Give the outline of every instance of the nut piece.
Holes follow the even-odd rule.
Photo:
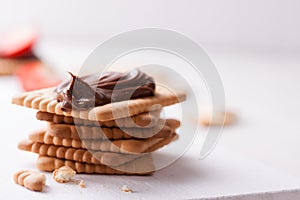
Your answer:
[[[200,114],[200,124],[204,126],[223,126],[230,125],[234,122],[235,118],[235,114],[231,112],[227,111],[223,111],[217,110],[212,111],[212,109],[205,108]]]
[[[80,180],[79,184],[78,184],[80,188],[85,188],[86,186],[85,182],[82,180]]]
[[[45,175],[39,172],[35,172],[27,170],[21,170],[14,174],[14,182],[30,190],[42,192],[45,186],[46,179]]]
[[[126,186],[128,185],[123,185],[121,189],[122,192],[131,193],[134,191]]]
[[[70,181],[71,179],[76,173],[73,169],[67,166],[64,166],[60,168],[55,170],[53,173],[53,179],[58,182],[61,183],[65,183]]]

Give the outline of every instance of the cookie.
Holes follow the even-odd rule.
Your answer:
[[[15,183],[16,183],[30,190],[37,191],[43,191],[43,190],[45,186],[46,179],[45,175],[39,172],[35,172],[27,170],[21,170],[16,173],[15,173],[13,178]]]
[[[29,140],[36,142],[55,145],[60,146],[78,148],[93,150],[98,151],[106,151],[120,153],[143,153],[152,152],[168,144],[173,140],[177,139],[178,135],[174,132],[170,137],[164,138],[152,138],[142,139],[136,140],[138,139],[116,140],[112,141],[106,140],[86,140],[68,139],[64,138],[54,137],[48,134],[43,130],[37,131],[29,135]]]
[[[165,137],[169,137],[173,132],[174,128],[167,125],[168,124],[172,124],[167,120],[166,124],[159,124],[154,127],[148,128],[123,128],[113,127],[107,128],[109,127],[91,126],[78,126],[66,124],[55,124],[49,123],[47,129],[47,133],[55,137],[63,138],[82,139],[115,139],[113,140],[119,139],[142,138],[156,137],[158,138]]]
[[[14,74],[18,71],[19,67],[27,63],[34,61],[36,61],[36,59],[10,59],[0,58],[0,75],[10,75]]]
[[[71,168],[67,166],[63,166],[53,171],[53,176],[52,176],[55,181],[59,183],[66,183],[70,181],[71,181],[72,177],[74,177],[76,175],[76,171],[75,171]]]
[[[39,156],[36,163],[36,166],[39,170],[51,172],[63,166],[67,166],[70,167],[78,173],[97,174],[102,174],[135,175],[149,175],[153,173],[155,169],[153,163],[151,155],[147,155],[139,158],[131,162],[112,168],[108,166],[102,165],[98,165],[80,162],[73,161],[62,159],[51,157],[43,156]]]
[[[234,122],[236,118],[235,114],[233,112],[216,110],[215,109],[214,113],[210,110],[206,109],[206,111],[204,108],[204,112],[201,114],[200,121],[199,121],[201,125],[206,126],[228,126],[234,123]],[[214,114],[214,119],[213,117]]]
[[[34,152],[42,156],[56,157],[57,158],[70,160],[80,162],[95,164],[99,164],[111,166],[118,166],[136,159],[143,155],[135,154],[124,154],[108,152],[91,151],[85,150],[87,149],[82,149],[52,145],[36,142],[28,140],[23,140],[18,144],[18,148],[21,150]]]
[[[55,98],[54,92],[54,88],[43,89],[25,93],[12,97],[12,103],[18,105],[36,109],[40,111],[51,113],[59,115],[71,116],[75,118],[87,119],[94,121],[108,121],[127,117],[154,110],[160,109],[164,106],[168,106],[185,100],[187,95],[183,92],[176,92],[176,94],[160,86],[158,86],[155,93],[155,96],[141,98],[124,101],[116,102],[97,107],[87,110],[74,110],[70,112],[63,112],[61,109],[61,103],[57,102]]]
[[[147,112],[136,115],[130,117],[122,118],[115,120],[100,122],[102,121],[94,121],[86,120],[78,118],[74,118],[70,116],[58,115],[51,113],[38,111],[36,115],[37,120],[47,121],[56,124],[70,124],[74,125],[74,124],[78,125],[93,126],[117,127],[145,127],[143,126],[151,127],[158,123],[161,110],[155,110],[153,111]]]

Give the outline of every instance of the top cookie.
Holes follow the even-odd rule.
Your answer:
[[[74,110],[66,112],[62,111],[61,107],[61,103],[56,100],[54,92],[55,88],[50,88],[38,90],[17,95],[12,98],[12,103],[18,105],[39,110],[40,111],[52,113],[60,115],[70,116],[78,118],[96,121],[106,121],[123,118],[138,114],[152,110],[156,110],[164,106],[168,106],[185,100],[187,95],[183,92],[176,92],[176,94],[165,88],[157,86],[154,96],[147,97],[129,100],[111,103],[100,106],[95,107],[88,110]]]

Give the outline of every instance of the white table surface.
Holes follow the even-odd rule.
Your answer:
[[[78,175],[78,179],[84,179],[88,187],[81,189],[77,185],[67,184],[63,185],[52,181],[51,174],[47,174],[47,187],[44,193],[31,192],[13,183],[12,178],[13,173],[20,169],[35,169],[34,164],[35,155],[17,150],[16,146],[19,140],[25,138],[30,131],[43,125],[34,120],[34,111],[10,105],[11,96],[19,91],[15,78],[5,77],[0,78],[0,115],[2,139],[0,145],[3,157],[0,173],[0,199],[18,199],[56,199],[61,198],[84,199],[155,199],[210,198],[237,195],[254,194],[231,199],[257,199],[262,198],[264,192],[273,192],[268,195],[264,193],[265,199],[282,199],[283,195],[285,199],[295,199],[300,196],[297,190],[300,186],[299,129],[298,125],[300,109],[298,103],[300,99],[299,90],[300,75],[299,58],[295,55],[271,54],[264,52],[260,54],[250,54],[237,51],[231,53],[221,51],[217,48],[211,47],[211,55],[216,63],[224,83],[228,104],[238,115],[238,120],[235,125],[224,129],[222,137],[216,148],[210,156],[202,161],[198,159],[199,148],[196,140],[188,152],[173,165],[147,177],[127,176]],[[125,183],[136,192],[129,194],[123,193],[120,189]],[[288,190],[293,190],[293,192],[283,192]]]

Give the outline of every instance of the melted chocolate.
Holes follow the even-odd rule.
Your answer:
[[[63,83],[57,86],[55,90],[56,94],[56,98],[58,102],[62,102],[61,108],[63,111],[80,110],[85,110],[91,108],[95,106],[99,106],[114,102],[144,97],[149,96],[153,96],[155,92],[155,84],[153,78],[138,70],[134,69],[129,72],[125,73],[113,72],[107,72],[103,73],[101,77],[97,76],[96,74],[83,77],[80,78],[70,73],[71,77],[70,81]]]

